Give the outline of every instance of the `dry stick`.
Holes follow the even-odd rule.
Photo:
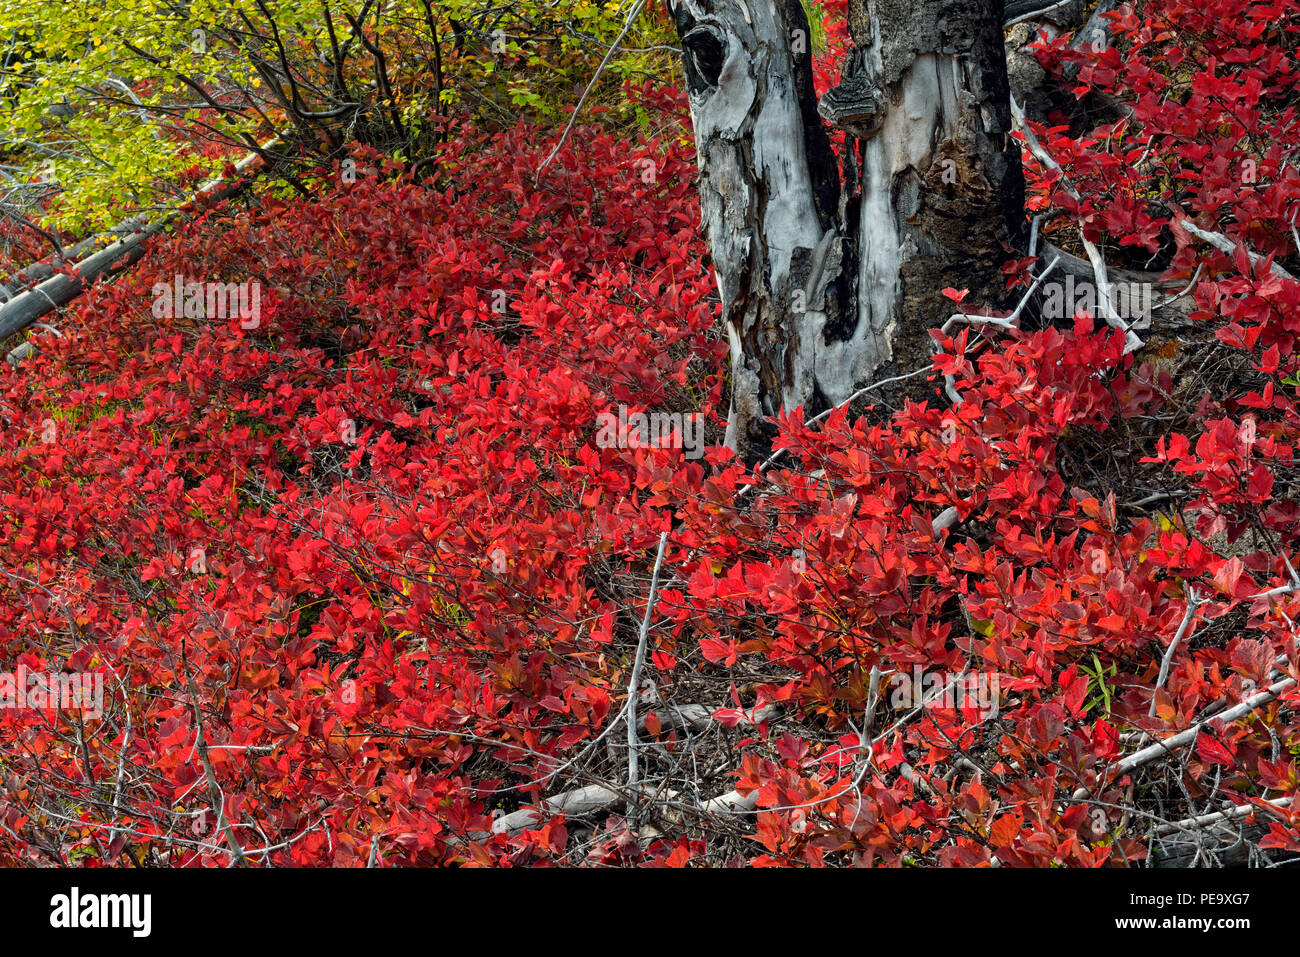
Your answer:
[[[538,826],[546,815],[578,816],[607,808],[617,802],[621,796],[618,792],[602,785],[591,785],[556,795],[541,802],[541,808],[525,808],[500,817],[492,823],[492,834],[511,833]]]
[[[1114,309],[1111,299],[1111,286],[1108,275],[1108,269],[1104,258],[1097,246],[1087,239],[1081,226],[1078,234],[1093,268],[1098,292],[1098,305],[1103,317],[1108,324],[1125,332],[1126,336],[1125,355],[1143,347],[1144,343]]]
[[[645,615],[641,626],[638,644],[628,688],[628,700],[623,712],[627,730],[629,751],[628,764],[628,790],[635,792],[639,787],[639,743],[637,733],[638,722],[636,705],[641,668],[648,642],[649,628],[657,598],[659,578],[665,556],[668,534],[666,530],[661,535],[653,571]],[[580,814],[605,808],[619,799],[620,793],[601,785],[592,785],[554,796],[542,802],[542,809],[553,814],[565,813]],[[524,808],[496,819],[492,826],[493,833],[512,833],[540,823],[544,814],[536,808]]]
[[[628,788],[635,788],[639,779],[639,763],[636,706],[641,669],[647,645],[650,626],[657,597],[658,584],[668,539],[668,532],[664,531],[661,536],[653,570],[648,600],[640,631],[638,644],[628,685],[628,699],[626,707],[626,720],[629,752],[628,759]]]
[[[196,740],[198,751],[209,789],[209,799],[214,803],[218,818],[218,822],[230,847],[235,863],[241,866],[247,866],[247,860],[230,823],[224,813],[224,799],[210,761],[204,735],[204,726],[198,694],[188,668],[184,639],[182,639],[182,651],[181,660],[183,673],[191,700],[196,722]]]
[[[720,709],[708,705],[692,704],[676,705],[663,703],[650,712],[656,715],[664,725],[681,730],[701,730],[716,722],[715,713]],[[776,716],[780,711],[779,705],[768,703],[747,713],[742,713],[737,720],[737,725],[756,726]],[[644,731],[648,714],[638,719],[638,727]]]
[[[618,802],[624,794],[603,785],[590,785],[555,795],[540,802],[540,807],[523,808],[496,819],[492,826],[492,833],[512,833],[540,825],[547,814],[577,816],[604,810]],[[752,810],[757,805],[758,791],[742,796],[734,790],[699,804],[704,813],[741,812]],[[712,715],[718,709],[703,705],[691,704],[673,708],[670,716],[675,713],[684,722],[696,726],[713,720]],[[774,715],[780,709],[769,704],[742,717],[741,723],[755,725]],[[644,786],[637,784],[637,792],[645,793]]]
[[[1026,21],[1040,18],[1049,13],[1069,5],[1074,0],[1058,0],[1058,2],[1052,3],[1044,7],[1015,16],[1004,22],[1003,27],[1007,29]]]
[[[1196,592],[1194,588],[1187,588],[1186,593],[1187,605],[1183,619],[1163,657],[1157,681],[1152,693],[1152,697],[1149,712],[1149,717],[1156,717],[1158,693],[1166,681],[1174,655],[1184,634],[1195,617],[1198,609],[1204,600]]]
[[[1263,599],[1271,599],[1278,596],[1291,593],[1300,590],[1300,577],[1290,565],[1289,561],[1284,554],[1283,559],[1286,563],[1292,577],[1292,581],[1286,585],[1278,586],[1249,596],[1244,600],[1251,601]]]
[[[537,170],[540,174],[554,159],[567,140],[586,101],[606,66],[631,28],[644,6],[646,0],[636,0],[626,19],[622,29],[600,63],[574,109],[558,143]]]
[[[1005,329],[1014,327],[1024,309],[1039,286],[1060,262],[1059,254],[1034,280],[1011,314],[1006,317],[995,317],[955,313],[940,327],[943,334],[948,336],[950,328],[954,323],[961,322],[971,325],[994,325]],[[963,400],[956,388],[954,375],[949,373],[944,376],[946,393],[954,405],[960,405]],[[937,343],[933,343],[933,351],[938,351]]]
[[[1081,228],[1080,235],[1086,253],[1093,269],[1101,316],[1108,324],[1125,332],[1126,336],[1125,354],[1141,349],[1144,343],[1114,310],[1110,298],[1110,287],[1106,262],[1099,249],[1084,236]],[[1023,111],[1012,95],[1010,105],[1014,124],[1022,133],[1031,152],[1046,169],[1057,172],[1060,176],[1062,185],[1076,202],[1082,198],[1079,193],[1069,182],[1062,168],[1040,143],[1030,127]]]
[[[1154,831],[1157,836],[1165,836],[1180,831],[1202,826],[1244,818],[1264,810],[1256,805],[1248,804],[1238,806],[1225,811],[1209,813],[1172,822],[1161,826]],[[1292,798],[1284,797],[1265,802],[1278,809],[1289,807],[1292,803]]]
[[[129,696],[124,684],[114,670],[114,677],[122,691],[126,720],[121,749],[119,753],[119,757],[114,790],[113,805],[113,813],[115,824],[109,833],[109,845],[115,840],[117,833],[116,822],[120,814],[120,809],[125,770],[126,756],[129,745],[132,726],[132,717]]]
[[[35,347],[30,340],[26,340],[7,353],[6,360],[12,366],[17,367],[22,361],[35,353]],[[63,334],[55,327],[45,323],[34,323],[29,328],[40,329],[51,333],[58,338],[64,338]]]
[[[1206,721],[1218,715],[1227,704],[1227,697],[1222,697],[1202,708],[1198,716],[1198,720]],[[1289,663],[1289,658],[1287,654],[1281,654],[1275,660],[1268,674],[1269,680],[1286,674],[1284,670]],[[1151,733],[1147,731],[1137,731],[1136,738],[1149,738]]]
[[[1154,309],[1160,309],[1184,297],[1190,293],[1196,285],[1204,268],[1204,263],[1198,263],[1197,268],[1187,286],[1181,291],[1164,299],[1155,305]]]
[[[953,324],[959,322],[971,324],[991,324],[1009,328],[1017,321],[1036,290],[1051,272],[1059,265],[1061,256],[1057,255],[1049,264],[1033,281],[1013,311],[1007,317],[997,317],[960,313],[953,314],[941,327],[941,331],[946,335]]]
[[[878,663],[871,667],[868,699],[864,719],[864,725],[860,736],[865,747],[874,727],[876,707],[878,703],[880,671]]]
[[[1186,218],[1177,220],[1177,225],[1193,236],[1213,246],[1231,257],[1235,254],[1239,245],[1246,253],[1252,265],[1257,265],[1265,258],[1246,247],[1244,243],[1235,243],[1224,234],[1203,229]],[[1270,268],[1274,275],[1285,280],[1296,281],[1296,277],[1275,261]],[[1180,207],[1174,206],[1177,212],[1187,215]]]
[[[1184,731],[1150,745],[1106,769],[1103,773],[1104,778],[1113,780],[1148,764],[1173,756],[1175,751],[1194,743],[1199,734],[1213,721],[1229,724],[1272,702],[1290,688],[1296,686],[1296,679],[1288,677],[1224,712],[1194,724]],[[1086,799],[1094,790],[1084,785],[1074,792],[1072,799],[1076,801]]]

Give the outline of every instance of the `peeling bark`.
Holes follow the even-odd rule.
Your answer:
[[[839,321],[848,311],[847,288],[841,277],[844,256],[838,171],[825,128],[816,115],[807,22],[797,0],[683,0],[671,8],[683,46],[685,71],[698,149],[703,222],[712,250],[730,344],[733,393],[727,444],[734,448],[762,448],[773,434],[763,419],[807,402],[813,379],[813,349],[820,326]]]
[[[848,21],[855,48],[843,66],[842,82],[815,104],[807,23],[797,0],[669,0],[682,45],[699,161],[702,217],[713,255],[732,354],[732,408],[726,443],[750,459],[764,454],[775,429],[763,420],[802,405],[808,417],[845,400],[869,381],[912,370],[929,362],[928,330],[941,324],[951,310],[939,291],[946,286],[970,289],[972,303],[1002,304],[1006,297],[1000,265],[1027,242],[1019,148],[1011,138],[1000,0],[851,0]],[[845,129],[851,146],[843,179],[829,144],[828,126]],[[900,385],[893,395],[917,394],[915,385]]]

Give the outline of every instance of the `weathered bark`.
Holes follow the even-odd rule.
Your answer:
[[[732,448],[761,448],[768,436],[764,418],[809,401],[816,387],[817,346],[826,327],[842,328],[851,313],[851,292],[844,279],[845,231],[837,166],[824,126],[818,118],[812,81],[808,25],[797,0],[723,0],[715,3],[686,0],[671,8],[684,49],[684,64],[699,157],[702,215],[712,251],[731,348],[733,391],[727,442]]]
[[[939,290],[947,286],[970,289],[970,304],[1000,304],[1006,297],[1000,266],[1026,239],[1019,148],[1011,138],[1000,0],[851,0],[848,23],[856,47],[844,65],[842,82],[814,104],[807,22],[797,0],[669,0],[682,44],[699,162],[702,217],[711,247],[732,354],[732,407],[727,443],[750,458],[763,454],[774,430],[763,420],[802,405],[809,415],[845,401],[863,384],[923,366],[929,359],[928,329],[941,325],[952,309]],[[844,174],[829,147],[828,126],[845,129],[850,144]]]

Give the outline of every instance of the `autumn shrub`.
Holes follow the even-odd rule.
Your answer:
[[[1298,197],[1283,148],[1253,143],[1231,118],[1258,115],[1274,137],[1289,136],[1294,3],[1276,30],[1263,4],[1246,9],[1248,29],[1220,51],[1216,22],[1174,0],[1116,18],[1125,60],[1097,53],[1080,75],[1132,98],[1131,126],[1079,138],[1040,128],[1084,202],[1026,159],[1043,234],[1062,240],[1081,226],[1108,252],[1165,249],[1161,280],[1190,288],[1177,314],[1185,332],[1126,354],[1124,336],[1082,314],[1034,330],[933,332],[935,402],[783,416],[773,459],[750,468],[724,449],[727,347],[699,225],[682,95],[651,83],[628,88],[660,138],[584,124],[560,146],[558,131],[521,123],[492,133],[465,126],[444,142],[427,179],[370,147],[312,172],[312,195],[225,203],[157,244],[130,275],[89,291],[19,369],[0,368],[0,646],[13,670],[100,676],[103,713],[21,706],[0,710],[0,859],[8,863],[410,865],[1114,866],[1162,862],[1161,828],[1208,809],[1249,808],[1260,830],[1255,856],[1300,853],[1295,575],[1300,296],[1288,234]],[[617,411],[701,415],[709,448],[700,460],[680,448],[597,442],[598,421]],[[154,305],[179,283],[257,282],[257,315],[158,317]],[[596,824],[534,805],[591,786],[622,790]],[[628,788],[627,688],[644,628],[643,685],[635,690],[640,780]],[[1231,246],[1226,256],[1179,227],[1171,203]],[[1176,102],[1155,78],[1178,60],[1188,97]],[[961,682],[978,695],[921,697]],[[1182,192],[1208,154],[1224,160]],[[1232,179],[1249,152],[1259,181]],[[944,375],[960,401],[939,402]]]

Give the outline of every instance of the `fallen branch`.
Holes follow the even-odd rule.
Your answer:
[[[70,302],[80,294],[87,284],[127,268],[143,257],[145,241],[158,234],[180,214],[178,209],[119,239],[75,264],[72,274],[57,274],[0,305],[0,342],[21,331],[46,314]],[[228,180],[216,178],[201,186],[190,199],[190,203],[205,199],[216,201],[234,194],[247,185],[243,179]],[[280,140],[276,137],[242,159],[235,167],[237,176],[247,171],[261,158],[261,154]]]
[[[561,793],[543,800],[539,806],[523,808],[497,818],[493,823],[492,833],[512,833],[540,826],[549,815],[577,816],[603,811],[617,803],[630,793],[644,795],[650,791],[637,781],[620,790],[602,785],[591,785]],[[654,712],[674,726],[701,728],[715,722],[714,715],[720,708],[697,704],[688,704]],[[752,810],[757,801],[757,792],[743,798],[735,790],[701,803],[698,808],[708,814]],[[769,704],[744,714],[739,724],[758,725],[778,712],[778,706]],[[645,725],[643,716],[637,723],[644,730]]]
[[[960,322],[970,325],[992,325],[1006,329],[1015,328],[1024,309],[1041,284],[1060,262],[1058,255],[1034,280],[1011,314],[1005,317],[982,316],[959,313],[953,314],[940,329],[943,334],[948,335],[953,324]],[[946,393],[954,405],[960,405],[963,401],[955,386],[955,377],[950,373],[944,376]],[[937,342],[931,346],[937,353]]]
[[[1213,720],[1225,725],[1233,722],[1276,700],[1279,696],[1297,684],[1296,679],[1288,677],[1224,712],[1194,724],[1184,731],[1144,748],[1103,771],[1101,779],[1113,781],[1141,767],[1173,756],[1178,750],[1194,743],[1199,735]],[[1095,789],[1084,786],[1074,792],[1072,799],[1077,801],[1087,798]]]
[[[1008,3],[1005,10],[1004,29],[1008,29],[1023,22],[1040,18],[1047,14],[1070,5],[1074,0],[1031,0],[1027,3]]]
[[[1243,249],[1252,265],[1257,266],[1263,261],[1264,257],[1246,247],[1244,243],[1236,243],[1224,234],[1207,230],[1198,226],[1189,219],[1180,207],[1175,207],[1176,211],[1184,215],[1175,219],[1176,225],[1194,237],[1215,247],[1230,257],[1234,256],[1238,248]],[[1285,280],[1296,281],[1296,277],[1279,264],[1274,262],[1269,265],[1273,275]]]
[[[1182,831],[1242,819],[1265,809],[1253,804],[1239,805],[1227,811],[1208,813],[1203,815],[1187,818],[1161,826],[1154,831],[1157,836],[1164,836]],[[1289,796],[1264,802],[1278,809],[1289,807],[1293,801]]]
[[[117,224],[107,231],[90,236],[65,249],[62,256],[56,254],[47,259],[32,264],[6,278],[0,285],[0,302],[6,302],[50,277],[59,269],[75,262],[117,240],[138,231],[147,225],[146,221],[137,217],[131,217]]]
[[[196,732],[196,744],[208,789],[217,817],[216,828],[222,832],[228,845],[228,853],[232,855],[232,863],[242,866],[249,866],[244,851],[235,834],[231,823],[225,815],[224,797],[211,763],[205,737],[205,729],[199,697],[189,669],[184,639],[182,639],[181,650],[182,670],[195,718]]]
[[[654,714],[661,724],[677,729],[704,730],[715,724],[720,724],[715,716],[719,709],[699,704],[663,705],[654,709],[640,719],[639,728],[645,731],[648,714]],[[749,712],[742,712],[736,723],[742,725],[751,727],[759,725],[780,713],[776,704],[767,704]]]
[[[628,788],[635,788],[639,778],[639,743],[637,735],[636,705],[639,693],[639,678],[648,640],[648,635],[657,596],[659,579],[668,539],[668,532],[664,530],[659,541],[657,556],[654,564],[648,600],[640,631],[638,644],[629,681],[626,719],[629,752],[628,757]]]
[[[1183,619],[1163,657],[1157,681],[1152,693],[1152,697],[1149,712],[1150,717],[1156,716],[1158,694],[1166,681],[1174,655],[1185,633],[1194,619],[1197,611],[1204,600],[1194,590],[1189,588],[1186,592],[1187,605]]]
[[[548,816],[578,816],[607,808],[621,799],[620,793],[602,785],[592,785],[559,794],[544,800],[540,808],[533,807],[521,809],[498,818],[492,824],[492,834],[509,834],[540,826]]]

